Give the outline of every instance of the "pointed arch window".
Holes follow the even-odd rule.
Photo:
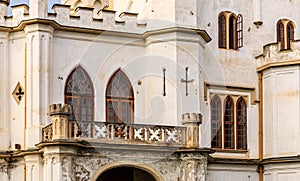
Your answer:
[[[284,32],[284,26],[282,22],[280,20],[277,24],[277,42],[280,43],[280,48],[281,50],[285,49]]]
[[[69,120],[74,121],[87,121],[89,122],[94,121],[94,91],[92,82],[90,78],[84,69],[80,66],[77,66],[71,73],[68,78],[66,82],[65,91],[65,103],[71,105],[72,109],[72,113],[69,118]]]
[[[247,105],[246,101],[243,96],[229,95],[222,95],[214,94],[211,100],[211,148],[234,150],[232,149],[241,150],[247,150]]]
[[[237,144],[237,149],[246,149],[247,147],[247,108],[245,100],[241,97],[240,97],[237,102],[236,107],[236,114],[237,118],[236,118]]]
[[[232,98],[229,96],[228,95],[224,101],[224,148],[229,149],[233,149],[234,147],[234,136],[235,138],[234,131],[234,106]]]
[[[232,14],[229,19],[229,49],[237,49],[237,29],[236,25],[237,25],[236,17]]]
[[[127,77],[124,72],[119,69],[119,70],[114,73],[111,77],[108,83],[106,91],[106,122],[127,123],[133,123],[134,115],[133,116],[134,108],[134,98],[132,85]]]
[[[294,40],[294,36],[295,26],[293,22],[287,19],[282,19],[278,21],[276,26],[277,36],[277,43],[280,43],[280,50],[287,50],[291,48],[291,41]]]
[[[212,138],[211,143],[211,147],[214,148],[222,148],[222,132],[221,115],[222,115],[221,102],[220,98],[218,95],[214,95],[214,96],[211,101],[211,136]]]
[[[218,21],[218,27],[219,37],[218,35],[219,41],[219,48],[232,49],[237,50],[237,49],[242,47],[243,45],[243,18],[241,14],[238,14],[237,16],[233,13],[229,12],[225,11],[227,12],[222,12],[219,14]]]
[[[226,19],[224,14],[220,14],[219,17],[219,48],[226,48]]]
[[[294,27],[292,23],[290,21],[287,25],[287,49],[290,49],[290,43],[293,39],[294,41]]]

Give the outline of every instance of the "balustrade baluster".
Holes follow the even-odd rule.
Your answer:
[[[134,126],[129,126],[129,138],[130,142],[132,140],[134,140]]]
[[[149,142],[150,140],[150,128],[148,127],[143,128],[145,129],[145,141]]]

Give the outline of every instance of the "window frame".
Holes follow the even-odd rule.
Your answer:
[[[106,89],[106,122],[123,123],[129,124],[133,124],[134,122],[134,96],[133,87],[131,83],[125,73],[120,69],[118,69],[110,78],[107,84]],[[121,74],[119,75],[125,79],[122,81],[125,81],[129,87],[128,87],[124,87],[128,89],[129,88],[129,95],[125,96],[109,94],[109,89],[110,91],[111,86],[113,86],[113,82],[118,74]],[[123,108],[122,103],[125,103],[123,102],[129,103],[131,111],[130,112],[129,121],[123,122],[122,118],[123,116],[123,112],[122,114]],[[110,102],[117,102],[117,112],[118,113],[114,112],[114,116],[118,115],[117,116],[117,121],[110,121],[110,107],[108,106]],[[124,88],[123,86],[120,88]],[[125,113],[128,114],[128,113],[129,112]]]
[[[212,148],[222,148],[222,141],[223,143],[222,137],[223,133],[222,132],[222,105],[220,97],[218,95],[214,95],[212,99],[211,100],[211,138],[212,136],[211,142]],[[215,138],[217,139],[213,139],[216,137],[212,135],[216,134],[215,133],[213,124],[215,124],[221,126],[217,129],[219,129],[216,133],[220,135]],[[218,113],[217,114],[216,116],[219,118],[215,119],[217,120],[213,119],[213,111]],[[213,105],[215,105],[218,107],[213,107]],[[217,144],[213,144],[214,141]]]
[[[232,98],[229,95],[225,98],[224,103],[224,110],[223,114],[224,118],[223,117],[224,140],[224,149],[234,149],[235,147],[235,131],[234,108],[234,102]],[[230,132],[231,135],[228,135],[227,132]],[[227,146],[228,143],[231,146]],[[228,129],[227,127],[228,125]],[[229,127],[230,125],[230,129]]]
[[[237,30],[237,49],[241,48],[242,46],[243,48],[243,16],[240,14],[238,14],[237,19],[237,26],[236,24]]]
[[[287,24],[287,49],[290,49],[291,41],[295,40],[294,39],[294,26],[292,22],[290,20]],[[289,28],[292,27],[291,29]]]
[[[280,43],[280,50],[284,50],[285,49],[285,45],[284,30],[284,26],[282,21],[280,21],[282,20],[278,21],[277,26],[277,43]]]
[[[224,49],[237,50],[242,47],[243,47],[243,18],[241,14],[235,15],[237,14],[235,14],[231,12],[226,11],[219,13],[218,20],[218,47]]]
[[[77,100],[78,104],[77,109],[80,110],[80,113],[76,115],[81,118],[82,116],[82,108],[81,101],[87,99],[85,100],[89,100],[92,102],[92,106],[88,108],[92,109],[91,110],[91,121],[85,121],[88,122],[93,122],[94,120],[94,87],[90,77],[86,71],[85,71],[80,65],[73,69],[73,70],[69,75],[66,81],[65,86],[64,96],[65,98],[65,103],[69,103],[68,100],[71,99],[75,98]],[[90,86],[91,92],[90,94],[86,93],[74,92],[70,92],[68,91],[68,87],[70,80],[72,77],[76,72],[77,71],[82,71],[83,75],[85,76],[86,80]],[[71,109],[72,113],[69,117],[69,120],[72,121],[83,121],[80,119],[76,119],[77,116],[74,115],[74,109],[73,105],[71,105]]]
[[[248,140],[247,129],[248,131],[247,124],[247,105],[245,99],[243,97],[239,97],[239,98],[236,102],[236,148],[240,150],[246,150],[248,146],[247,142]],[[239,127],[240,125],[245,127],[244,131],[243,129],[242,140],[242,145],[246,145],[243,147],[239,147],[239,138],[240,140]],[[240,122],[239,119],[239,113],[242,113],[244,117],[244,122]],[[244,106],[244,110],[240,110],[239,107],[240,103]]]
[[[94,97],[94,88],[93,83],[90,77],[86,71],[80,66],[80,65],[75,68],[72,71],[69,75],[65,83],[64,98],[65,103],[71,106],[71,114],[68,119],[71,121],[76,122],[71,124],[75,124],[79,125],[78,122],[85,123],[90,123],[94,122],[94,110],[95,106]],[[78,86],[79,91],[75,92],[69,91],[68,87],[71,83],[71,78],[75,75],[76,71],[80,72],[80,70],[85,78],[80,81],[78,80],[73,80],[76,82],[80,84],[74,84]],[[83,100],[90,100],[91,102],[91,106],[86,108],[86,111],[90,110],[90,114],[84,116],[88,116],[92,117],[88,120],[82,120],[83,114],[83,109],[85,109],[81,104]],[[90,93],[82,93],[82,91],[80,91],[80,88],[86,88],[86,86],[81,86],[79,85],[84,83],[87,83],[89,90],[90,88]],[[71,102],[71,104],[69,102],[70,99],[72,103],[74,100],[76,100],[78,105],[76,108],[79,112],[80,113],[75,115],[74,107]],[[93,126],[91,126],[90,129],[85,130],[88,131],[87,133],[93,134]],[[79,126],[79,132],[77,136],[78,136],[83,133],[81,129],[85,129],[84,128]],[[75,136],[73,126],[70,134],[72,135],[70,136]]]
[[[210,122],[211,138],[211,148],[222,151],[222,150],[227,151],[246,151],[248,148],[248,119],[247,114],[248,108],[246,95],[228,95],[220,93],[214,93],[211,95],[210,106],[210,116],[211,124]],[[214,101],[216,98],[220,98],[221,108],[220,112],[221,112],[221,136],[221,146],[214,146],[216,145],[212,142],[216,141],[213,135],[214,133],[213,126],[214,128],[213,116],[214,112],[212,111],[214,110],[213,105]],[[238,124],[238,102],[243,101],[245,108],[244,106],[245,116],[244,114],[245,121],[243,124],[245,125],[244,134],[244,147],[240,147],[240,145],[238,145],[238,141],[240,138],[238,134],[239,133],[238,126],[242,124]],[[226,122],[226,115],[228,112],[226,113],[226,104],[228,101],[231,105],[230,110],[231,121],[233,119],[230,123]],[[227,136],[226,133],[226,124],[231,126],[231,133],[233,130],[233,135],[229,135],[232,139],[228,139],[228,134]],[[231,143],[226,145],[226,140],[230,142]]]
[[[218,31],[219,35],[218,37],[219,42],[218,45],[219,43],[219,48],[225,48],[226,50],[227,44],[227,36],[226,17],[224,13],[220,13],[218,20]]]

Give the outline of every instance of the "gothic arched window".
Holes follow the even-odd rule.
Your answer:
[[[281,50],[285,49],[284,32],[284,26],[282,22],[280,20],[277,24],[277,42],[280,43],[280,49],[283,49]]]
[[[237,120],[236,118],[237,140],[237,149],[247,149],[247,108],[246,103],[243,97],[240,97],[237,102],[236,105],[236,112]]]
[[[222,116],[221,102],[220,97],[216,95],[214,95],[211,101],[211,139],[212,137],[211,143],[211,147],[214,148],[222,148],[222,131],[221,114]]]
[[[280,50],[285,50],[290,49],[290,46],[291,40],[294,40],[294,32],[295,27],[294,23],[290,20],[286,19],[282,19],[278,21],[276,26],[277,32],[277,42],[280,43]]]
[[[291,40],[294,40],[294,27],[292,23],[293,22],[289,22],[287,25],[287,49],[290,49],[290,44]]]
[[[69,120],[78,121],[94,121],[94,93],[92,81],[84,69],[80,66],[77,66],[71,73],[68,78],[66,82],[65,91],[65,103],[71,105],[72,109],[72,113],[69,118]]]
[[[218,22],[218,28],[219,48],[232,49],[237,50],[237,49],[242,47],[243,45],[243,18],[241,14],[238,14],[237,16],[233,13],[226,11],[219,13]]]
[[[229,49],[237,49],[237,29],[236,25],[237,25],[236,17],[232,14],[229,18]]]
[[[234,104],[232,98],[229,96],[228,95],[224,101],[224,148],[229,149],[234,149],[234,136],[235,138],[234,129]]]
[[[219,48],[226,48],[226,19],[224,14],[220,14],[219,17]]]
[[[133,116],[134,108],[134,100],[133,89],[129,80],[125,74],[124,73],[124,72],[119,69],[119,70],[114,73],[111,77],[108,83],[106,91],[106,121],[108,122],[125,123],[133,123],[134,115]]]

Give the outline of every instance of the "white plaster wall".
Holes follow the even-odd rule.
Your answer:
[[[299,72],[300,68],[296,65],[297,66],[293,66],[278,68],[273,68],[265,72],[263,79],[264,88],[263,90],[264,98],[263,102],[264,116],[264,148],[264,153],[265,157],[278,156],[288,156],[297,155],[299,152],[299,131],[300,127],[299,122],[299,112],[300,108],[299,101],[300,103],[299,88],[300,76]]]
[[[266,165],[265,168],[264,176],[264,180],[269,181],[296,181],[299,179],[300,173],[299,164],[297,163],[279,163],[281,164]]]
[[[23,32],[18,32],[13,34],[10,34],[8,44],[8,61],[9,65],[8,66],[9,78],[7,84],[9,87],[9,91],[6,96],[8,97],[9,103],[9,110],[10,132],[11,130],[10,139],[10,144],[11,148],[9,149],[14,149],[14,144],[20,144],[22,149],[24,149],[24,130],[25,125],[24,118],[25,114],[24,109],[24,95],[19,105],[17,103],[13,97],[12,93],[17,85],[18,81],[24,88],[25,84],[24,74],[25,68],[25,38]]]
[[[256,171],[256,166],[246,165],[240,165],[237,167],[236,165],[224,164],[209,164],[207,170],[207,181],[220,181],[218,180],[227,181],[255,181],[259,180],[259,175]]]
[[[50,88],[50,103],[60,102],[64,102],[64,92],[65,82],[68,76],[76,66],[81,65],[87,72],[90,76],[94,85],[95,93],[95,120],[100,121],[105,121],[105,96],[106,86],[112,74],[119,68],[127,75],[133,86],[135,99],[135,123],[148,124],[180,125],[180,116],[185,112],[199,112],[199,105],[198,84],[199,86],[198,73],[199,61],[202,61],[202,46],[197,42],[186,42],[172,41],[179,36],[173,33],[162,36],[151,36],[146,39],[146,45],[139,39],[120,37],[115,37],[107,35],[91,35],[57,31],[54,33],[53,50],[53,59],[50,64]],[[185,78],[185,67],[190,67],[189,74],[189,79],[194,79],[194,82],[188,85],[189,96],[185,96],[185,84],[180,81]],[[163,68],[166,68],[166,89],[167,95],[163,97]],[[137,85],[139,80],[142,85]],[[199,35],[193,35],[200,39]],[[59,75],[63,80],[58,79]]]

